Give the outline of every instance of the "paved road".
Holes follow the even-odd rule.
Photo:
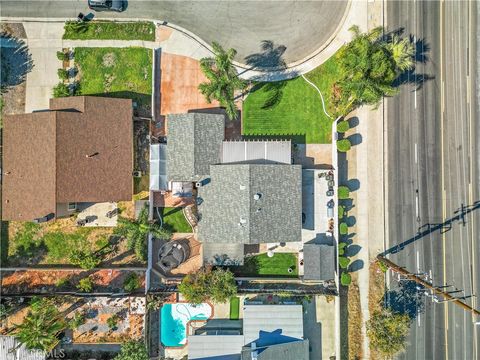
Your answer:
[[[388,242],[391,247],[408,241],[402,250],[389,256],[393,261],[413,272],[426,272],[431,274],[435,285],[451,284],[469,295],[478,289],[478,261],[473,257],[478,255],[479,240],[480,206],[464,211],[465,227],[458,209],[463,205],[467,207],[479,199],[479,148],[473,140],[478,138],[479,130],[476,114],[474,91],[475,78],[467,79],[471,67],[475,68],[474,57],[477,9],[473,2],[434,2],[407,1],[387,3],[388,29],[405,28],[405,33],[413,35],[420,44],[417,48],[417,57],[421,56],[422,47],[429,59],[425,64],[418,64],[415,73],[432,75],[433,79],[423,82],[422,88],[407,85],[403,87],[400,95],[387,101],[386,123],[388,142],[388,213],[389,223]],[[469,314],[451,304],[438,304],[423,296],[417,308],[419,314],[412,325],[407,351],[398,358],[407,359],[478,359],[478,333]],[[441,228],[435,228],[435,224],[446,224]],[[472,298],[467,298],[467,303],[472,304]],[[416,79],[413,73],[408,79]]]
[[[323,1],[239,1],[235,0],[213,1],[154,1],[130,0],[126,11],[120,14],[103,12],[96,15],[103,17],[132,18],[147,18],[171,22],[193,32],[207,42],[217,41],[226,47],[235,47],[238,52],[237,60],[243,62],[245,56],[261,52],[260,45],[263,40],[274,41],[274,47],[270,55],[282,52],[281,46],[287,47],[282,57],[288,63],[300,60],[311,54],[326,42],[340,23],[348,5],[347,0]],[[75,18],[79,12],[88,13],[87,0],[72,0],[50,1],[20,0],[8,1],[0,0],[1,17]]]

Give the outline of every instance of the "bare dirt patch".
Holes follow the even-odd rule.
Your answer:
[[[358,286],[353,282],[348,289],[348,358],[352,360],[359,360],[363,358],[362,349],[363,341],[363,337],[361,331],[362,323],[362,319],[360,299],[360,295]]]
[[[114,53],[107,53],[103,56],[102,65],[106,67],[111,67],[115,65],[116,61],[116,57]]]
[[[382,308],[382,300],[385,293],[385,273],[381,269],[377,260],[376,262],[371,263],[369,269],[369,310],[370,314]],[[373,360],[380,360],[385,358],[373,348],[370,348],[370,358]]]

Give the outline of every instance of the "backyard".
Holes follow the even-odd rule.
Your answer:
[[[246,257],[243,266],[230,267],[236,276],[255,277],[297,277],[298,275],[297,254],[293,253],[275,253],[271,258],[265,253],[253,256]],[[291,272],[287,271],[291,268]]]
[[[139,22],[125,23],[106,21],[87,21],[79,28],[77,22],[67,22],[64,28],[65,32],[62,39],[81,40],[93,39],[98,40],[107,40],[111,39],[116,40],[136,40],[155,41],[155,25],[151,22]]]
[[[137,105],[137,110],[140,115],[149,115],[151,111],[152,66],[152,50],[135,47],[129,48],[75,48],[75,64],[79,72],[80,93],[83,95],[97,95],[132,99]]]
[[[270,136],[277,137],[282,136],[291,137],[296,143],[331,143],[331,127],[333,119],[325,115],[319,94],[316,89],[300,76],[291,80],[269,83],[260,83],[256,85],[247,97],[243,105],[243,131],[246,136]],[[332,96],[333,85],[338,75],[338,71],[334,56],[332,58],[306,75],[306,77],[320,89],[326,103],[327,112],[333,117],[329,103]]]
[[[164,223],[164,227],[171,231],[175,233],[191,233],[192,229],[185,217],[183,213],[183,207],[167,207],[165,208],[161,208],[161,213]]]

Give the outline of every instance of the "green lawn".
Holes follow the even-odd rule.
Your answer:
[[[85,23],[86,31],[82,33],[75,30],[68,21],[65,25],[63,39],[82,40],[92,39],[97,40],[107,40],[111,39],[118,40],[138,40],[155,41],[155,25],[151,22],[138,22],[126,23],[103,21],[90,21]]]
[[[239,315],[240,299],[239,297],[234,297],[230,298],[230,320],[237,320],[239,319]]]
[[[275,253],[273,257],[268,257],[266,253],[245,258],[244,266],[232,267],[231,269],[235,274],[237,276],[258,276],[287,277],[297,277],[298,275],[297,255],[294,253]],[[289,273],[287,268],[292,268],[294,272]]]
[[[274,83],[259,83],[248,96],[243,105],[243,127],[245,135],[280,137],[285,136],[291,136],[295,142],[318,143],[331,143],[331,128],[332,120],[324,114],[320,97],[317,91],[301,77],[290,80]],[[337,75],[337,68],[334,57],[305,76],[319,87],[326,102],[327,112],[332,113],[329,109],[329,104],[331,97],[332,86]]]
[[[75,48],[75,63],[79,70],[80,78],[80,93],[83,95],[96,95],[126,98],[130,98],[140,106],[150,108],[151,104],[152,72],[152,50],[135,47],[129,48]]]
[[[183,213],[183,208],[179,207],[174,208],[170,208],[162,208],[161,211],[165,227],[173,232],[184,233],[192,233],[192,229],[185,217]]]

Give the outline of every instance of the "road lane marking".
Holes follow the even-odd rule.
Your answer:
[[[415,143],[415,163],[418,163],[418,154],[417,147],[417,143]]]

